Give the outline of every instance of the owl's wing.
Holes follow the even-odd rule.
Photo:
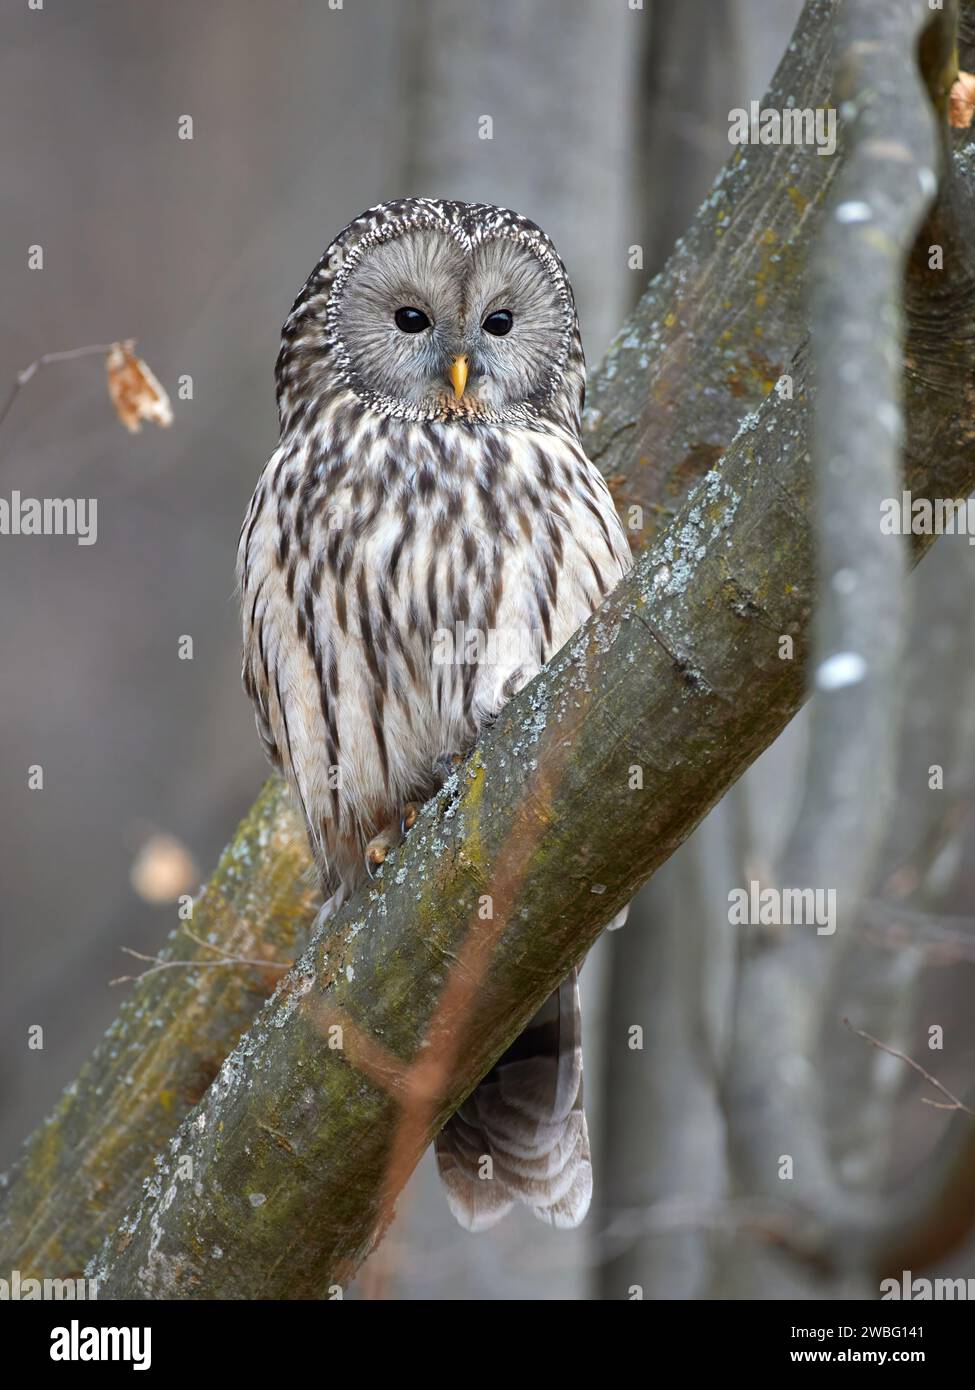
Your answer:
[[[340,824],[338,786],[329,773],[338,763],[338,739],[334,708],[327,708],[322,680],[330,665],[325,655],[333,637],[323,609],[315,607],[310,581],[312,548],[301,545],[298,538],[294,455],[278,451],[271,458],[254,493],[239,539],[237,567],[241,604],[243,641],[242,681],[254,707],[257,730],[266,755],[290,783],[303,816],[325,896],[361,867],[361,848]]]
[[[266,497],[267,478],[273,464],[273,458],[253,495],[241,532],[238,547],[237,571],[241,597],[243,632],[242,663],[242,684],[254,707],[256,727],[264,753],[275,768],[281,770],[283,766],[282,753],[277,741],[271,719],[271,672],[269,666],[264,623],[266,607],[264,590],[269,576],[266,559],[263,553],[264,537],[258,536],[255,543],[255,531],[262,518]]]
[[[271,765],[282,771],[297,796],[325,890],[332,886],[333,876],[328,869],[320,817],[309,785],[312,753],[307,728],[307,708],[310,696],[301,635],[295,638],[296,624],[302,619],[295,601],[294,566],[284,566],[291,530],[284,520],[280,487],[281,450],[272,455],[255,491],[240,534],[237,565],[242,617],[242,683],[252,702],[260,741]]]

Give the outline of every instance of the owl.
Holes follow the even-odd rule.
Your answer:
[[[610,592],[630,565],[630,551],[606,484],[579,442],[586,371],[572,293],[564,266],[545,232],[523,216],[491,205],[417,198],[387,202],[360,215],[331,243],[301,290],[285,322],[276,371],[281,438],[258,483],[241,530],[237,563],[243,625],[243,679],[266,755],[288,780],[303,818],[329,912],[345,900],[409,830],[419,804],[432,795],[510,698],[536,675]],[[517,1201],[556,1227],[577,1226],[587,1211],[593,1179],[582,1093],[579,990],[574,971],[447,1124],[436,1143],[438,1165],[452,1212],[471,1231],[491,1226]]]

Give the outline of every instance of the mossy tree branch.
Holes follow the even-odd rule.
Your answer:
[[[227,1054],[281,979],[278,967],[212,966],[213,956],[181,928],[173,932],[162,956],[170,960],[200,960],[200,969],[175,967],[140,979],[104,1039],[44,1124],[28,1139],[18,1163],[0,1190],[0,1267],[34,1277],[77,1277],[134,1200],[177,1124],[202,1096]],[[254,804],[221,859],[208,886],[192,906],[192,934],[235,957],[290,961],[305,944],[315,899],[305,838],[281,782],[271,781]]]

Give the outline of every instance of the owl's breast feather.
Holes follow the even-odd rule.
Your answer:
[[[306,817],[325,843],[368,838],[398,804],[431,791],[431,766],[444,753],[466,751],[482,724],[558,650],[615,584],[629,563],[629,549],[604,482],[573,439],[560,433],[388,423],[380,430],[363,429],[327,455],[307,447],[280,448],[263,473],[242,530],[238,562],[242,599],[245,680],[265,746],[291,779]]]

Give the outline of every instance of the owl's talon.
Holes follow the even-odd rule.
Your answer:
[[[458,752],[441,754],[433,764],[433,774],[443,783],[452,775],[463,762],[463,755]]]
[[[415,823],[419,814],[420,806],[413,802],[406,802],[399,817],[391,821],[367,843],[364,854],[366,871],[373,880],[389,854],[401,841]]]
[[[374,879],[382,866],[390,850],[393,846],[389,838],[388,829],[376,836],[367,844],[364,857],[366,869],[370,879]]]

